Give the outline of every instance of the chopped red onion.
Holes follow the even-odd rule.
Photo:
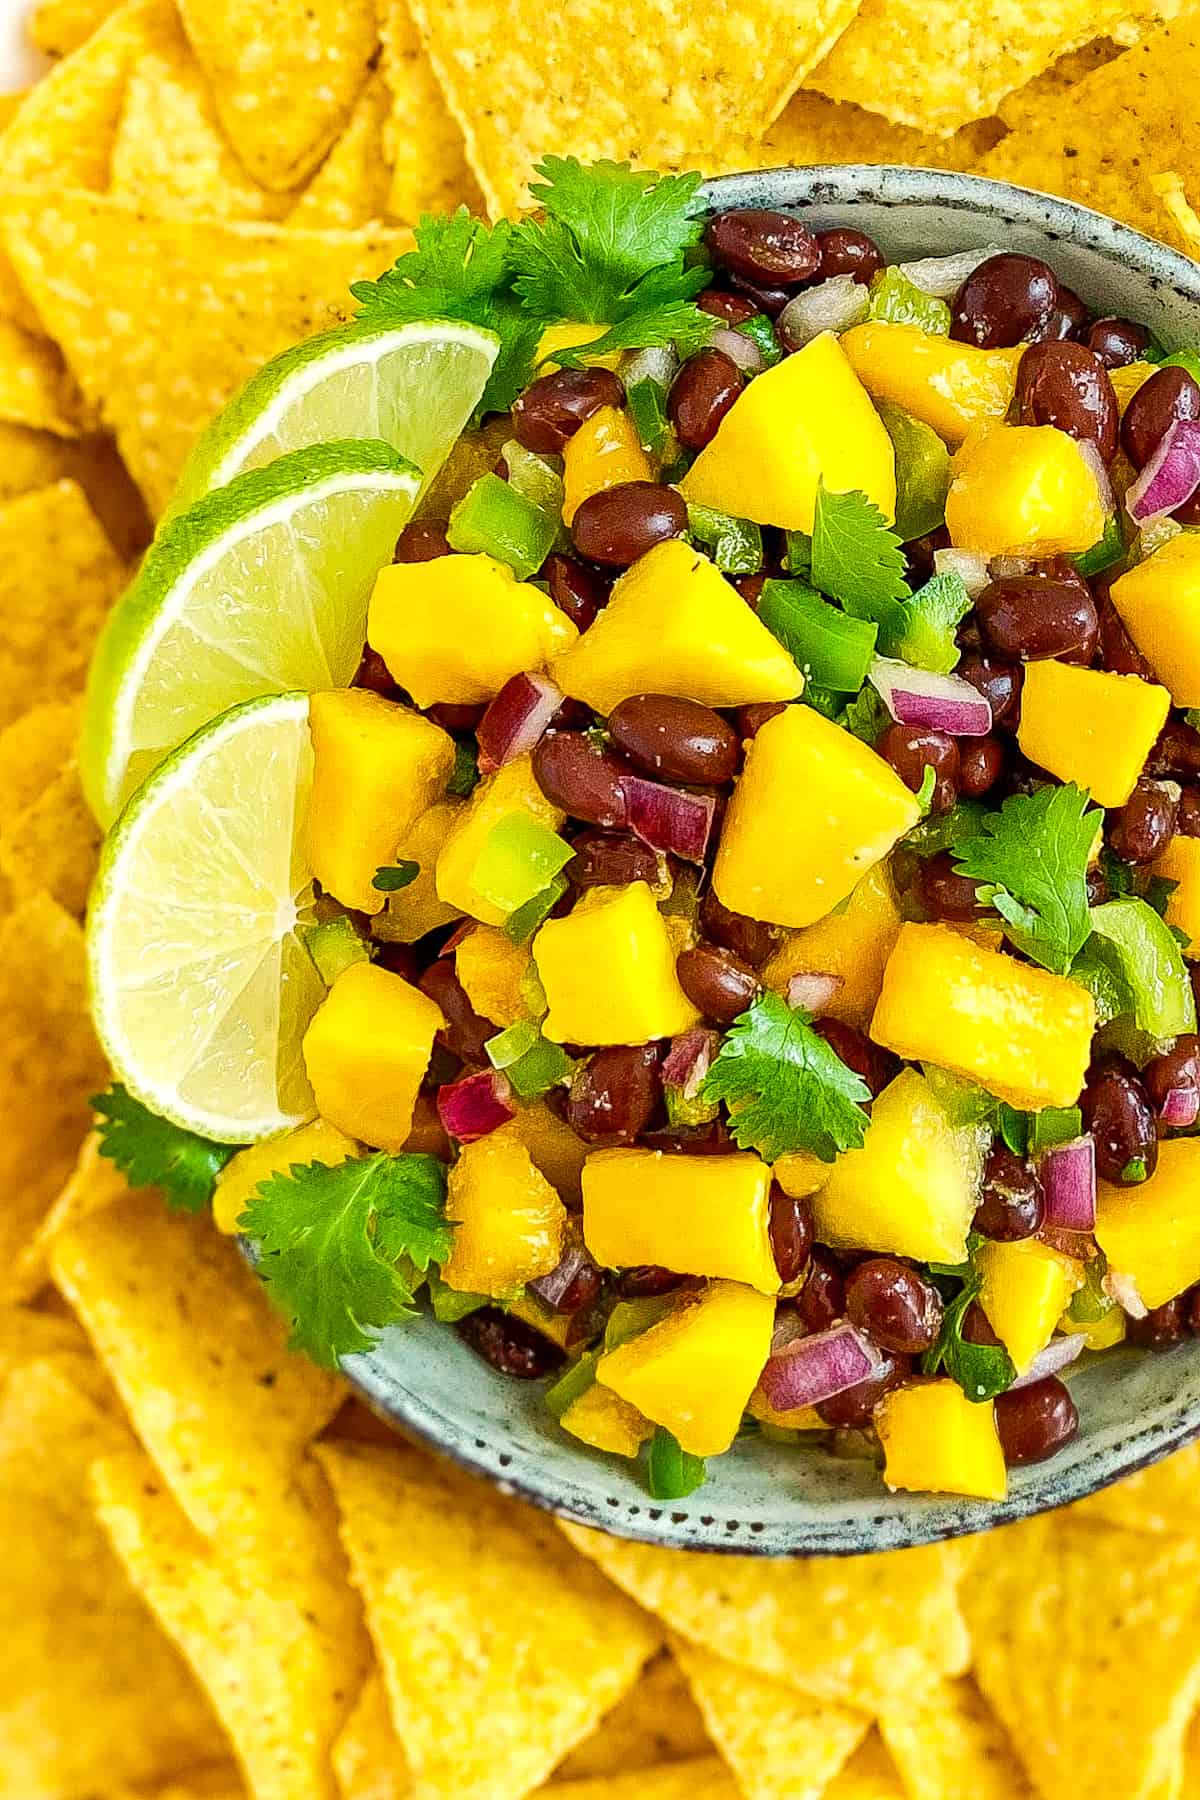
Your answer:
[[[1086,1346],[1087,1333],[1071,1333],[1056,1337],[1035,1357],[1028,1370],[1013,1382],[1009,1391],[1026,1387],[1059,1372],[1076,1360]]]
[[[695,1027],[676,1036],[662,1065],[661,1076],[664,1085],[679,1090],[685,1100],[696,1097],[716,1055],[720,1040],[717,1031],[704,1027]]]
[[[802,1406],[815,1405],[868,1379],[880,1366],[880,1357],[871,1344],[846,1320],[823,1332],[796,1339],[779,1352],[772,1351],[760,1379],[760,1388],[771,1407],[778,1412],[786,1412]]]
[[[963,678],[952,674],[937,674],[913,668],[895,659],[875,657],[868,670],[868,679],[879,694],[893,719],[902,724],[918,725],[944,731],[956,736],[984,736],[992,727],[992,713],[989,701]]]
[[[1159,1117],[1166,1126],[1177,1129],[1189,1127],[1195,1123],[1200,1111],[1200,1092],[1194,1086],[1169,1088],[1159,1111]]]
[[[471,1074],[440,1088],[437,1095],[437,1112],[443,1128],[460,1143],[469,1143],[487,1135],[515,1117],[511,1087],[505,1075],[498,1071],[488,1070]]]
[[[989,575],[994,579],[1025,575],[1031,572],[1035,566],[1034,560],[1027,556],[993,556],[988,565]]]
[[[833,277],[796,295],[785,305],[776,322],[776,332],[784,348],[791,352],[797,351],[827,330],[839,334],[866,318],[869,307],[869,294],[866,286],[847,274]]]
[[[800,1009],[815,1017],[824,1012],[844,985],[844,978],[837,975],[814,972],[801,972],[792,976],[787,984],[786,999],[790,1007]]]
[[[627,824],[643,842],[658,851],[673,853],[686,860],[702,864],[715,819],[716,801],[714,796],[695,794],[638,776],[623,776],[621,783],[627,809]]]
[[[747,376],[753,376],[761,372],[765,366],[764,358],[758,346],[750,337],[730,326],[719,326],[712,333],[708,341],[710,347],[721,351]]]
[[[1192,498],[1200,484],[1200,420],[1176,420],[1164,434],[1156,449],[1125,494],[1125,505],[1132,519],[1141,526],[1173,512]]]
[[[976,250],[967,250],[942,257],[925,258],[899,264],[900,271],[912,284],[931,296],[947,300],[952,299],[964,281],[983,262],[1003,252],[1003,246],[989,245]]]
[[[551,1310],[555,1310],[582,1269],[593,1262],[583,1244],[573,1243],[567,1247],[556,1267],[544,1276],[528,1281],[528,1289],[539,1297]]]
[[[475,920],[468,918],[455,928],[442,946],[438,953],[438,960],[452,956],[465,939],[478,927]]]
[[[680,361],[678,354],[672,346],[652,346],[631,353],[621,373],[621,379],[627,389],[642,381],[648,380],[664,388],[669,387],[679,369]]]
[[[1109,1268],[1101,1282],[1102,1291],[1119,1306],[1131,1319],[1144,1319],[1148,1314],[1148,1309],[1139,1294],[1134,1277]]]
[[[934,568],[936,574],[953,573],[958,574],[972,599],[977,598],[990,582],[989,559],[980,553],[950,548],[941,548],[934,551]]]
[[[480,771],[486,774],[530,751],[536,746],[564,700],[562,690],[545,675],[520,672],[509,679],[488,706],[477,728]]]
[[[1050,1226],[1077,1232],[1090,1232],[1095,1228],[1097,1191],[1096,1181],[1095,1145],[1091,1135],[1085,1135],[1046,1151],[1041,1160],[1041,1179],[1045,1201],[1045,1220]]]

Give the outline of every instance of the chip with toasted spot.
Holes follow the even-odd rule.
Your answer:
[[[969,1677],[953,1682],[940,1682],[910,1694],[880,1715],[881,1734],[912,1800],[1035,1800],[1034,1792],[1018,1761],[1010,1737]]]
[[[448,106],[414,22],[408,0],[380,0],[380,27],[383,46],[383,71],[389,95],[389,112],[383,145],[391,173],[387,207],[392,217],[414,223],[426,212],[452,211],[462,203],[477,214],[484,209],[479,187],[469,167],[462,127]]]
[[[370,75],[346,127],[288,214],[288,224],[295,228],[315,230],[354,230],[389,214],[390,171],[384,148],[384,133],[390,105],[389,93],[380,73]]]
[[[118,4],[118,0],[36,0],[28,22],[29,34],[33,43],[47,55],[61,57],[79,48],[100,26]]]
[[[632,1688],[558,1767],[552,1779],[557,1781],[611,1774],[709,1755],[713,1746],[688,1682],[676,1659],[665,1649],[647,1665]]]

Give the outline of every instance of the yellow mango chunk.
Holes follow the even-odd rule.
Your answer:
[[[955,1263],[965,1259],[967,1234],[977,1205],[982,1152],[978,1130],[954,1126],[925,1078],[914,1069],[903,1070],[875,1100],[863,1147],[839,1155],[812,1201],[819,1240],[841,1248],[863,1248],[931,1261]]]
[[[359,1153],[359,1145],[324,1119],[319,1118],[281,1136],[247,1147],[236,1154],[217,1177],[213,1198],[213,1219],[218,1231],[235,1236],[240,1230],[238,1220],[257,1191],[259,1184],[280,1173],[286,1173],[293,1164],[319,1163],[334,1166]]]
[[[1096,1323],[1085,1327],[1070,1318],[1069,1313],[1064,1314],[1057,1328],[1061,1335],[1083,1335],[1086,1349],[1095,1351],[1111,1348],[1125,1340],[1127,1333],[1127,1318],[1120,1305],[1112,1305]]]
[[[589,1147],[543,1100],[531,1105],[521,1107],[507,1128],[516,1134],[525,1145],[535,1165],[574,1211],[582,1204],[582,1173]]]
[[[1117,399],[1119,411],[1123,415],[1130,401],[1139,389],[1157,370],[1158,365],[1140,361],[1109,370],[1109,374]]]
[[[528,944],[517,944],[503,930],[480,925],[468,933],[454,952],[456,973],[475,1011],[501,1028],[532,1016],[527,994],[527,977],[530,971],[531,956]]]
[[[501,925],[505,919],[505,913],[472,885],[475,868],[493,827],[510,814],[524,812],[551,831],[557,831],[565,816],[545,797],[534,779],[529,755],[513,759],[476,787],[445,841],[436,863],[435,882],[438,899],[486,925]]]
[[[735,1439],[743,1413],[768,1356],[774,1327],[775,1300],[732,1281],[711,1281],[698,1293],[684,1295],[660,1322],[599,1358],[597,1380],[637,1408],[645,1417],[671,1431],[685,1451],[702,1457],[724,1453]]]
[[[320,1116],[343,1132],[375,1148],[396,1152],[404,1146],[411,1130],[417,1093],[429,1062],[435,1035],[445,1024],[440,1010],[426,995],[399,976],[373,963],[355,963],[337,978],[304,1036],[303,1057]]]
[[[972,1403],[954,1380],[943,1379],[901,1386],[884,1395],[874,1412],[875,1425],[884,1451],[884,1479],[889,1489],[919,1492],[960,1494],[984,1500],[1003,1500],[1007,1493],[1007,1472],[991,1403]]]
[[[395,847],[395,860],[416,862],[419,873],[405,888],[385,894],[386,905],[373,921],[372,936],[383,942],[413,943],[430,931],[462,917],[460,908],[446,904],[437,896],[435,876],[437,858],[464,809],[466,801],[449,795],[424,811]]]
[[[887,865],[881,862],[868,872],[853,889],[845,906],[804,929],[788,933],[762,970],[764,985],[784,995],[791,977],[804,972],[839,976],[842,985],[823,1010],[830,1016],[858,1026],[866,1024],[878,998],[885,965],[899,933],[901,918],[895,890]]]
[[[561,1258],[567,1215],[559,1195],[536,1168],[524,1144],[509,1128],[503,1127],[463,1147],[448,1175],[446,1213],[454,1228],[453,1251],[441,1271],[444,1282],[456,1290],[502,1298],[555,1268]]]
[[[570,1315],[555,1313],[533,1293],[521,1293],[505,1303],[504,1310],[509,1314],[522,1320],[547,1337],[561,1349],[566,1350],[573,1320]]]
[[[590,1387],[562,1413],[559,1422],[563,1428],[581,1441],[597,1449],[629,1458],[636,1457],[642,1443],[654,1435],[655,1426],[633,1406],[610,1389],[597,1382]]]
[[[557,367],[551,360],[561,352],[580,348],[591,343],[604,334],[608,327],[602,324],[568,321],[546,326],[539,339],[535,361],[540,365],[544,363]],[[621,359],[621,353],[617,352],[595,359],[600,366],[614,368]]]
[[[374,915],[384,907],[385,894],[371,886],[378,869],[394,861],[398,841],[443,792],[455,765],[454,743],[450,735],[419,714],[362,688],[313,693],[308,704],[313,753],[313,782],[306,829],[309,866],[324,888],[345,906]]]
[[[748,746],[744,768],[726,814],[713,872],[713,883],[718,899],[728,908],[771,923],[802,927],[824,918],[920,819],[920,808],[914,795],[876,751],[809,707],[793,706],[768,721]]]
[[[517,580],[509,566],[485,554],[455,554],[427,562],[390,564],[379,573],[368,609],[368,642],[382,656],[395,682],[408,691],[421,709],[437,703],[476,705],[490,701],[513,674],[539,670],[576,640],[577,628],[536,586]]]
[[[563,453],[564,498],[562,513],[564,524],[570,525],[579,506],[594,494],[628,482],[656,480],[654,467],[642,446],[632,417],[621,408],[601,407],[587,419],[567,441]]]
[[[987,555],[1029,555],[1042,558],[1086,550],[1099,541],[1105,529],[1106,511],[1097,476],[1075,439],[1053,426],[997,425],[986,426],[969,436],[955,456],[946,507],[946,524],[953,546]]]
[[[979,1301],[991,1325],[1010,1357],[1019,1376],[1025,1374],[1040,1351],[1050,1344],[1060,1317],[1083,1280],[1082,1263],[1033,1238],[1012,1242],[985,1242],[977,1251],[975,1260],[982,1277]]]
[[[668,1155],[655,1149],[616,1149],[595,1150],[588,1158],[583,1170],[583,1229],[586,1246],[601,1267],[616,1268],[653,1264],[681,1273],[737,1280],[770,1295],[781,1287],[768,1236],[771,1169],[754,1154],[739,1152],[722,1156]]]
[[[1099,1183],[1096,1238],[1108,1260],[1110,1270],[1132,1280],[1145,1307],[1154,1310],[1200,1280],[1200,1139],[1181,1138],[1160,1142],[1156,1172],[1146,1182],[1126,1188]]]
[[[749,383],[722,419],[711,442],[700,452],[678,486],[686,500],[767,525],[812,532],[818,484],[833,492],[862,491],[890,523],[895,516],[896,491],[894,451],[891,440],[838,337],[826,331]]]
[[[1137,648],[1145,656],[1177,705],[1190,708],[1200,706],[1200,535],[1185,531],[1163,543],[1143,562],[1124,573],[1111,585],[1111,598]]]
[[[668,928],[646,883],[636,882],[623,887],[588,889],[566,917],[545,922],[533,940],[533,956],[549,1007],[542,1033],[556,1043],[639,1044],[676,1034],[699,1022],[700,1014],[685,995],[676,975],[675,953]]]
[[[584,634],[553,663],[552,675],[562,689],[606,716],[621,700],[646,692],[688,697],[714,707],[729,707],[761,701],[791,699],[803,692],[804,680],[793,660],[709,559],[678,539],[656,545],[616,582],[608,604]]]
[[[813,1406],[803,1406],[781,1412],[772,1407],[763,1394],[760,1388],[756,1388],[747,1405],[747,1411],[764,1425],[780,1431],[796,1431],[815,1430],[826,1431],[830,1429]]]
[[[1014,397],[1017,371],[1024,347],[984,349],[926,333],[916,326],[878,322],[857,325],[842,335],[839,343],[872,399],[890,401],[933,428],[951,447],[960,443],[974,425],[1004,418]]]
[[[797,1198],[808,1197],[816,1193],[828,1180],[832,1166],[809,1152],[792,1152],[781,1156],[772,1166],[772,1176],[787,1195]]]
[[[1033,762],[1066,782],[1075,782],[1103,807],[1120,807],[1129,797],[1168,714],[1171,698],[1166,688],[1132,675],[1124,676],[1051,660],[1026,664],[1017,741],[1022,751]]]
[[[1177,883],[1167,902],[1165,917],[1168,924],[1182,932],[1189,940],[1183,951],[1184,955],[1193,959],[1200,957],[1200,839],[1179,835],[1171,839],[1166,849],[1153,866],[1153,872]]]
[[[1093,997],[1076,982],[979,946],[941,925],[905,923],[885,970],[883,988],[870,1027],[871,1038],[910,1061],[927,1061],[977,1082],[1021,1110],[1074,1105],[1083,1086],[1096,1020]]]

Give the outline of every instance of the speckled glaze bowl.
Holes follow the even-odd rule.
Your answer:
[[[777,1556],[878,1551],[972,1533],[1074,1500],[1164,1455],[1200,1434],[1200,1340],[1159,1355],[1120,1351],[1068,1374],[1082,1423],[1076,1441],[1046,1464],[1013,1470],[1008,1499],[1000,1504],[887,1492],[874,1466],[835,1458],[819,1446],[780,1448],[754,1435],[711,1463],[708,1484],[686,1501],[659,1504],[649,1499],[633,1464],[583,1448],[561,1431],[542,1405],[542,1383],[525,1384],[494,1373],[446,1327],[426,1317],[385,1333],[375,1353],[348,1359],[345,1372],[375,1409],[459,1463],[545,1509],[612,1533],[671,1547]],[[816,228],[850,223],[875,237],[891,261],[995,244],[1040,254],[1098,311],[1143,319],[1168,347],[1200,342],[1200,267],[1122,225],[1075,205],[997,181],[900,167],[822,166],[727,176],[704,190],[712,208],[767,206],[792,210]]]

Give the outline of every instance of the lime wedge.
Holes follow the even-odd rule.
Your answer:
[[[349,441],[311,446],[236,478],[163,526],[132,585],[112,612],[97,646],[88,681],[80,761],[85,791],[100,824],[109,824],[128,797],[164,756],[228,707],[263,694],[347,686],[361,657],[368,600],[374,581],[410,514],[421,479],[416,469],[383,442]]]
[[[478,403],[499,350],[499,338],[489,330],[459,321],[408,321],[395,326],[346,325],[297,344],[261,368],[217,416],[195,446],[171,505],[172,515],[249,468],[260,467],[298,448],[352,436],[386,441],[421,471],[423,488],[429,485]]]
[[[190,1129],[225,1142],[248,1142],[283,1131],[311,1117],[315,1111],[301,1056],[301,1040],[325,989],[297,933],[312,907],[312,887],[303,859],[303,834],[312,768],[307,695],[291,694],[254,699],[216,719],[168,758],[132,799],[104,847],[88,921],[89,968],[96,1028],[117,1077],[152,1110]]]

